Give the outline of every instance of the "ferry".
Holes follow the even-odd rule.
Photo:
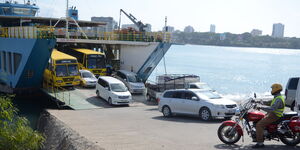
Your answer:
[[[67,13],[65,18],[55,18],[39,17],[35,15],[39,8],[37,5],[29,2],[23,4],[19,4],[11,1],[5,1],[0,4],[0,91],[7,93],[15,93],[34,90],[42,88],[43,84],[43,74],[45,70],[53,49],[89,49],[105,53],[107,60],[115,70],[127,70],[135,73],[145,82],[168,50],[172,44],[170,35],[162,32],[139,32],[127,30],[120,30],[109,32],[92,31],[92,27],[106,26],[105,22],[98,22],[78,20],[78,11],[73,7],[67,7]]]

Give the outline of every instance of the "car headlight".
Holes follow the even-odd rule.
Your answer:
[[[214,104],[214,106],[218,108],[225,109],[225,106],[221,104]]]

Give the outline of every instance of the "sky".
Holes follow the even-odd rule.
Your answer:
[[[211,24],[215,24],[217,33],[231,32],[232,33],[238,34],[246,32],[251,32],[252,29],[258,29],[263,31],[263,35],[271,35],[273,23],[281,23],[285,25],[285,31],[284,36],[289,37],[300,37],[300,0],[104,0],[69,0],[69,6],[75,6],[78,8],[80,20],[90,20],[91,17],[95,16],[112,17],[117,21],[119,21],[120,9],[122,9],[129,13],[133,14],[136,18],[144,23],[148,23],[152,25],[152,31],[162,30],[165,23],[165,15],[168,18],[167,25],[173,26],[177,30],[183,30],[186,26],[190,25],[194,28],[196,32],[208,32]],[[66,0],[35,0],[40,9],[39,16],[59,18],[65,16]],[[123,14],[121,24],[128,24],[132,22]]]

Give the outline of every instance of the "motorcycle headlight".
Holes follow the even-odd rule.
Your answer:
[[[214,104],[214,106],[218,108],[225,109],[225,106],[221,104]]]

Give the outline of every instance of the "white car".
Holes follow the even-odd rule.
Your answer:
[[[139,94],[143,94],[146,93],[146,88],[144,83],[138,78],[136,73],[131,72],[124,70],[118,70],[116,74],[115,73],[115,77],[122,81],[128,88],[131,93]]]
[[[229,119],[239,111],[237,105],[234,101],[224,98],[223,98],[216,93],[208,90],[194,89],[180,89],[178,90],[168,90],[164,92],[160,98],[158,107],[160,112],[162,112],[165,117],[169,117],[175,114],[181,114],[198,115],[201,119],[206,121],[211,119],[215,117],[224,117],[225,119]]]
[[[108,76],[100,76],[96,85],[96,92],[97,96],[102,98],[107,101],[110,105],[127,105],[131,103],[132,101],[132,97],[126,86],[125,86],[123,82],[115,78]]]
[[[81,85],[85,87],[95,87],[96,85],[97,79],[94,74],[87,70],[79,70],[81,77]]]

